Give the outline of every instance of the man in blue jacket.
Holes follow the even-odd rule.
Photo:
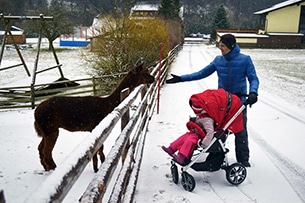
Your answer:
[[[209,76],[216,71],[218,76],[218,88],[222,88],[231,93],[235,94],[239,96],[242,102],[247,102],[251,106],[257,101],[259,82],[251,57],[247,55],[240,53],[240,49],[236,42],[235,37],[231,34],[226,34],[221,37],[219,44],[219,48],[221,51],[222,55],[217,56],[211,63],[199,71],[189,74],[179,76],[172,74],[172,78],[167,80],[166,83],[170,84],[171,83],[183,82],[197,80],[205,78]],[[236,157],[237,161],[241,163],[246,167],[250,167],[249,158],[248,136],[247,129],[247,109],[243,110],[244,127],[244,131],[235,134],[235,145]],[[247,99],[244,97],[248,94],[247,87],[247,79],[249,83],[249,95]]]

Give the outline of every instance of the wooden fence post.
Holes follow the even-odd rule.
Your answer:
[[[121,124],[121,130],[123,130],[129,121],[130,117],[129,109],[122,115]],[[130,92],[129,88],[122,90],[120,96],[121,103],[125,98],[127,98],[130,93]]]
[[[31,91],[30,92],[31,96],[30,94],[31,100],[31,106],[33,110],[35,107],[35,92],[34,85],[32,82],[31,87]]]
[[[121,130],[123,130],[126,126],[128,123],[130,119],[130,108],[128,108],[128,110],[122,115],[121,120]],[[131,89],[127,88],[123,90],[122,89],[120,96],[121,103],[130,93],[130,90]],[[127,141],[126,146],[123,151],[122,156],[122,161],[123,163],[125,159],[130,145],[130,140],[128,137]]]
[[[163,47],[161,43],[160,46],[160,54],[159,52],[160,56],[159,62],[158,73],[158,87],[157,102],[157,114],[159,114],[159,110],[160,98],[160,92],[161,80],[160,76],[161,78],[161,74],[162,60],[162,55],[163,49],[162,51]]]
[[[94,76],[92,79],[93,90],[93,94],[95,97],[97,93],[96,90],[96,79]]]
[[[147,92],[147,85],[144,85],[144,87],[141,91],[141,99],[142,101],[145,96]],[[143,105],[144,105],[142,112],[142,116],[143,116],[146,110],[148,105],[147,101],[147,99]]]

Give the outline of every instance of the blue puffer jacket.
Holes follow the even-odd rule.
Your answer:
[[[218,88],[222,88],[229,92],[239,95],[242,94],[247,94],[247,78],[250,84],[249,91],[258,94],[259,80],[256,73],[253,63],[250,56],[240,53],[240,49],[237,44],[227,55],[223,56],[222,55],[218,56],[207,66],[199,71],[190,74],[182,75],[181,78],[182,82],[202,79],[209,76],[216,71],[218,76]],[[244,101],[244,98],[241,99]]]

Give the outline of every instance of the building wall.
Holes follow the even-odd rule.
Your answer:
[[[246,44],[247,46],[249,45],[253,45],[255,46],[257,42],[257,37],[253,36],[256,35],[258,32],[258,30],[248,30],[230,29],[217,29],[216,32],[216,41],[219,42],[220,40],[220,33],[230,33],[234,35],[236,39],[236,42],[240,45]]]
[[[26,42],[26,38],[25,34],[20,34],[22,35],[13,35],[14,41],[15,39],[16,44],[25,44]],[[11,36],[6,36],[6,44],[13,44],[13,40],[12,40]]]
[[[236,40],[237,43],[240,44],[244,43],[251,44],[256,44],[257,42],[257,38],[252,38],[242,37],[244,38],[241,37],[237,37]]]
[[[302,36],[294,36],[274,35],[270,35],[269,38],[258,38],[257,45],[255,45],[259,48],[286,48],[301,48],[301,40]]]
[[[305,2],[303,2],[299,5],[296,5],[290,6],[277,10],[268,13],[266,17],[266,24],[265,22],[266,29],[265,27],[266,32],[285,32],[298,33],[299,27],[300,15],[300,11],[301,5],[305,5]]]

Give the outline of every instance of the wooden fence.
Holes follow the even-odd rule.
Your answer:
[[[169,53],[168,57],[152,69],[152,74],[160,79],[151,85],[141,85],[133,91],[106,117],[101,122],[90,134],[71,154],[66,160],[53,171],[34,193],[29,196],[25,201],[30,203],[35,202],[62,202],[87,165],[109,135],[114,136],[113,129],[121,128],[121,131],[105,160],[81,197],[79,197],[79,202],[83,203],[92,202],[133,202],[134,195],[141,163],[146,134],[150,119],[154,111],[158,95],[159,85],[163,83],[166,78],[168,69],[171,63],[179,52],[181,46],[178,46]],[[122,154],[126,154],[124,161],[120,162]],[[136,104],[136,111],[130,108]],[[120,120],[121,126],[117,126]],[[106,190],[109,195],[105,196]],[[130,117],[130,112],[134,112]],[[5,202],[3,194],[3,201]]]
[[[0,109],[28,108],[34,108],[42,101],[48,98],[53,95],[70,96],[74,96],[81,95],[83,96],[88,95],[92,95],[99,96],[105,92],[105,89],[101,87],[104,79],[111,77],[115,77],[119,74],[115,75],[109,75],[98,77],[86,78],[75,80],[63,80],[50,83],[46,83],[33,85],[23,86],[14,86],[4,87],[0,88]],[[61,86],[58,88],[47,88],[51,86]]]

